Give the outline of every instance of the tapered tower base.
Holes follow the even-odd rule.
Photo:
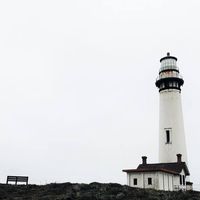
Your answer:
[[[177,158],[176,155],[181,153],[182,155],[182,160],[187,163],[187,158],[186,147],[184,129],[183,116],[182,112],[181,97],[181,93],[179,90],[175,89],[168,89],[160,92],[160,111],[159,116],[160,114],[159,129],[159,162],[163,163],[164,162],[176,162]]]

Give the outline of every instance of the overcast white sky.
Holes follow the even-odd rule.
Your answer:
[[[0,182],[5,182],[6,175],[29,175],[31,183],[43,184],[53,182],[116,182],[126,184],[126,174],[120,171],[125,168],[136,168],[141,161],[142,154],[148,156],[148,162],[158,162],[158,119],[159,93],[154,83],[160,66],[159,59],[169,51],[173,55],[178,57],[178,64],[185,81],[182,91],[182,96],[189,165],[191,181],[200,184],[200,161],[199,157],[200,145],[200,103],[200,82],[199,78],[200,68],[200,27],[199,23],[200,15],[200,0],[194,0],[64,0],[54,0],[14,1],[0,1],[0,163]]]

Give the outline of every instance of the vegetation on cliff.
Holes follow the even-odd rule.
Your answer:
[[[10,185],[0,184],[0,200],[148,200],[196,200],[200,199],[200,193],[192,191],[184,192],[181,191],[177,192],[172,192],[158,191],[146,189],[139,189],[112,183],[106,184],[97,183],[85,184],[79,184],[65,183],[59,184],[53,183],[55,184],[41,185],[43,186],[33,185],[27,185],[29,186],[21,185]]]

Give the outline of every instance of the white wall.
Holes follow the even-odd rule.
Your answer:
[[[146,172],[142,173],[129,173],[128,176],[127,180],[128,180],[127,184],[132,187],[146,188],[159,189],[159,180],[158,173],[156,172]],[[133,182],[134,178],[137,178],[137,182],[138,184],[136,185],[135,186]],[[148,178],[151,178],[152,179],[152,183],[150,186],[148,183]]]
[[[183,189],[181,190],[186,190],[186,185],[180,185],[180,179],[179,175],[175,175],[163,172],[142,172],[140,173],[128,173],[127,176],[127,185],[132,186],[130,187],[146,188],[150,188],[158,190],[162,190],[169,191],[178,190]],[[152,178],[152,185],[149,185],[148,182],[148,178]],[[137,185],[134,185],[133,181],[135,177],[136,179],[137,177]],[[185,175],[183,170],[181,173],[181,175]]]
[[[169,191],[173,191],[174,179],[174,175],[166,173],[160,172],[158,172],[159,182],[159,184],[158,189],[161,190]]]
[[[159,162],[163,163],[164,162],[176,162],[177,160],[176,154],[182,154],[182,160],[186,162],[187,164],[187,158],[186,147],[184,130],[184,126],[182,110],[181,95],[180,91],[179,91],[175,89],[167,89],[169,90],[164,90],[160,92],[160,96],[159,125]],[[165,130],[169,128],[171,128],[171,142],[170,144],[166,144],[166,134]]]
[[[177,190],[186,190],[186,185],[180,185],[180,176],[176,176],[175,179],[174,185],[176,186]],[[182,177],[184,175],[185,176],[184,170],[182,170],[180,174]],[[185,181],[186,183],[186,178]],[[183,181],[182,180],[182,182],[183,182]]]
[[[144,188],[143,175],[142,173],[129,173],[128,176],[128,185],[132,187],[135,187]],[[133,182],[134,178],[137,178],[137,185],[134,185]]]

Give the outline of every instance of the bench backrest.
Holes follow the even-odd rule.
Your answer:
[[[7,185],[9,181],[10,182],[11,180],[11,182],[15,182],[16,185],[18,181],[19,182],[26,182],[27,185],[28,183],[28,176],[7,176]]]

